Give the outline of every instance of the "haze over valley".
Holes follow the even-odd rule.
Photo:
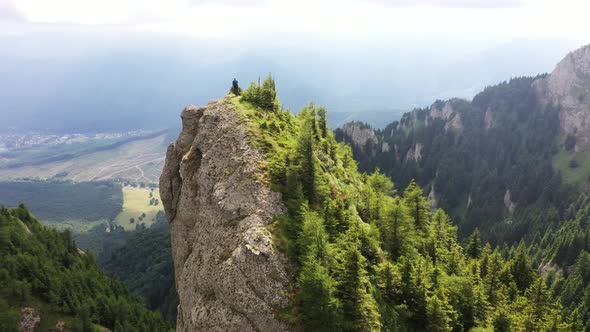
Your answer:
[[[401,331],[466,332],[504,331],[590,332],[590,47],[587,0],[390,0],[247,0],[83,0],[0,0],[0,173],[0,331],[168,332],[217,331],[273,332],[302,331],[373,332]]]

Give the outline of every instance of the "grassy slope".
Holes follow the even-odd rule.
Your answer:
[[[576,186],[580,186],[588,182],[590,178],[590,159],[585,151],[583,152],[578,152],[561,150],[553,156],[552,164],[555,170],[561,173],[565,182]],[[577,167],[571,167],[570,164],[571,160],[575,160],[577,163]]]
[[[147,188],[136,188],[129,186],[125,186],[123,189],[123,211],[115,218],[115,223],[122,226],[127,230],[135,230],[137,223],[145,223],[146,227],[154,223],[157,212],[163,209],[160,199],[160,195],[158,189],[151,190]],[[151,191],[153,198],[156,198],[160,202],[157,206],[149,205],[150,198],[149,195]],[[138,220],[142,213],[146,213],[146,217],[141,221]],[[130,223],[130,218],[135,218],[135,223]]]
[[[297,148],[297,143],[303,123],[301,118],[287,111],[268,112],[256,108],[249,103],[241,101],[241,97],[236,97],[231,94],[226,97],[226,102],[234,105],[247,127],[251,138],[250,145],[260,150],[265,155],[265,160],[261,162],[260,168],[266,172],[259,180],[269,185],[274,191],[283,192],[284,188],[273,182],[273,175],[284,173],[286,167],[285,162]],[[357,165],[352,156],[352,151],[349,145],[334,142],[339,159],[335,162],[328,156],[319,156],[321,175],[317,175],[325,178],[334,200],[348,198],[354,200],[358,197],[359,190],[364,186],[361,175],[357,170]],[[274,237],[273,241],[279,250],[288,254],[294,244],[288,235],[289,232],[285,216],[276,216],[276,221],[270,227]],[[278,314],[285,320],[294,321],[295,319],[290,311],[293,308],[288,308]]]
[[[272,150],[271,158],[279,160],[287,153],[293,149],[296,143],[296,139],[299,128],[299,124],[295,117],[285,112],[282,116],[277,113],[267,112],[258,110],[249,103],[241,101],[241,97],[230,97],[226,100],[235,106],[247,127],[252,138],[250,142],[251,146],[260,150],[265,153]],[[279,130],[268,130],[271,123],[284,123],[283,127]],[[263,170],[270,171],[271,165],[270,160],[266,160],[261,166]]]
[[[148,226],[154,222],[156,214],[163,209],[158,189],[154,189],[128,186],[122,186],[110,182],[103,184],[95,182],[81,183],[38,181],[18,181],[14,182],[0,182],[0,205],[15,206],[21,203],[26,203],[31,210],[44,224],[60,230],[69,229],[76,233],[86,232],[99,225],[113,221],[128,230],[134,230],[143,212],[147,215],[141,222]],[[158,205],[150,205],[150,191],[153,198],[158,199]],[[132,224],[129,218],[135,218],[136,222]],[[96,202],[103,203],[97,206]]]

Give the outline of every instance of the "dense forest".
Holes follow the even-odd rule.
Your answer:
[[[100,257],[105,256],[110,256],[113,251],[118,248],[125,245],[132,233],[131,231],[126,231],[123,227],[112,222],[108,223],[104,222],[91,228],[87,231],[79,232],[74,232],[72,235],[78,247],[85,251],[90,251],[98,257],[100,262]],[[141,228],[140,224],[138,224],[137,228]]]
[[[435,102],[430,108],[414,110],[381,131],[376,131],[379,143],[352,147],[361,171],[371,171],[377,168],[402,187],[414,180],[428,192],[432,192],[438,206],[448,211],[459,228],[459,235],[464,239],[477,227],[485,240],[498,245],[512,245],[524,239],[528,242],[537,237],[542,237],[549,227],[555,226],[564,216],[569,205],[575,201],[580,189],[586,186],[590,172],[586,159],[573,151],[576,143],[573,136],[564,137],[560,134],[558,108],[539,103],[532,82],[538,78],[525,77],[513,79],[488,88],[475,96],[471,102],[458,99]],[[336,130],[337,139],[351,141],[342,130]],[[447,107],[453,112],[446,120],[440,113]]]
[[[153,310],[159,310],[169,322],[175,322],[178,299],[175,284],[174,268],[172,256],[169,229],[164,213],[160,212],[157,216],[157,221],[150,228],[140,227],[132,232],[124,232],[128,235],[124,245],[115,246],[103,252],[98,258],[98,264],[108,275],[115,276],[123,282],[131,292],[144,298],[148,307]]]
[[[149,227],[139,223],[134,231],[127,231],[122,227],[113,223],[100,224],[86,232],[74,233],[73,236],[79,248],[97,255],[97,264],[107,275],[118,278],[134,294],[142,297],[150,309],[159,310],[168,321],[174,323],[176,319],[176,307],[178,303],[178,296],[176,292],[174,276],[174,270],[168,223],[163,212],[159,212],[156,216],[156,222]]]
[[[254,84],[244,92],[248,99],[232,98],[233,102],[243,113],[251,131],[254,145],[264,152],[267,160],[264,164],[269,184],[282,193],[289,213],[278,217],[273,227],[276,245],[287,254],[293,264],[293,306],[278,313],[281,317],[312,331],[585,331],[590,313],[590,255],[585,251],[588,241],[587,232],[564,232],[560,240],[545,238],[543,244],[546,251],[571,252],[567,246],[580,246],[579,254],[568,257],[573,265],[566,270],[550,262],[537,269],[538,256],[531,256],[530,252],[538,252],[523,242],[500,246],[484,243],[477,228],[469,235],[463,247],[458,241],[456,225],[443,209],[434,210],[418,184],[411,180],[398,187],[386,176],[379,172],[359,174],[350,146],[336,142],[334,134],[326,127],[326,109],[312,105],[306,107],[296,116],[279,108],[273,81],[270,77],[262,85]],[[585,200],[569,208],[573,224],[580,228],[586,227],[588,211],[583,206]],[[531,144],[542,144],[543,137],[531,137]],[[551,117],[551,109],[540,117]]]
[[[49,181],[35,180],[24,180],[20,181],[10,181],[0,182],[0,204],[14,207],[25,202],[34,215],[43,221],[52,220],[71,220],[88,221],[105,219],[112,220],[122,211],[123,197],[121,185],[110,181],[90,182],[77,182],[53,180]]]
[[[2,208],[0,212],[0,301],[0,331],[16,331],[20,318],[20,307],[31,307],[40,312],[41,320],[37,329],[43,331],[53,330],[60,320],[64,322],[66,330],[85,331],[97,331],[100,326],[115,331],[169,331],[172,326],[158,313],[148,310],[141,299],[131,294],[122,283],[105,275],[97,266],[93,255],[79,250],[68,231],[60,232],[41,225],[29,212],[24,205],[12,209]]]

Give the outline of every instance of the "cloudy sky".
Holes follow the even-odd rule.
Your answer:
[[[246,83],[271,71],[276,74],[282,101],[295,110],[311,99],[334,110],[366,111],[385,109],[406,109],[428,105],[438,98],[462,97],[470,98],[484,87],[517,76],[550,72],[557,62],[570,51],[590,42],[590,1],[586,0],[0,0],[0,112],[6,120],[11,113],[14,121],[44,123],[60,117],[53,116],[58,110],[71,115],[81,111],[89,120],[91,112],[111,110],[111,118],[120,113],[129,114],[131,108],[142,110],[126,121],[157,122],[145,116],[148,106],[153,114],[177,121],[177,110],[188,103],[201,104],[218,97],[233,76]]]
[[[549,37],[582,39],[590,35],[590,25],[587,20],[590,9],[590,2],[586,0],[164,0],[0,0],[0,19],[3,25],[2,34],[16,34],[47,29],[83,29],[101,28],[123,31],[170,32],[202,37],[233,38],[238,34],[244,38],[254,38],[258,35],[304,34],[325,35],[335,38],[370,38],[374,39],[431,37],[449,36],[472,39],[475,35],[496,40],[522,38],[545,38]]]

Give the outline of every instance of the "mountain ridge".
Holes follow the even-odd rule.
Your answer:
[[[451,212],[454,219],[461,225],[460,230],[464,237],[477,226],[485,228],[490,232],[510,234],[517,227],[522,227],[521,234],[532,222],[535,206],[553,207],[563,218],[567,206],[576,199],[571,192],[588,187],[590,173],[586,165],[588,159],[584,153],[590,146],[590,74],[590,44],[571,52],[558,63],[552,73],[532,77],[514,78],[483,90],[470,101],[460,99],[438,100],[428,107],[404,114],[401,119],[390,124],[383,130],[371,130],[376,139],[367,144],[354,138],[350,133],[362,129],[359,125],[351,124],[335,130],[337,139],[351,143],[361,171],[371,171],[378,167],[403,187],[413,178],[422,185],[436,204]],[[530,215],[516,220],[529,219],[528,226],[511,225],[514,213]],[[563,194],[561,198],[549,193],[550,187]],[[515,241],[521,237],[506,236],[499,239]],[[493,206],[495,212],[483,212],[484,206]],[[488,220],[486,225],[476,219]],[[503,232],[499,228],[513,230]],[[545,182],[537,181],[540,176]],[[500,206],[505,212],[499,213]]]

